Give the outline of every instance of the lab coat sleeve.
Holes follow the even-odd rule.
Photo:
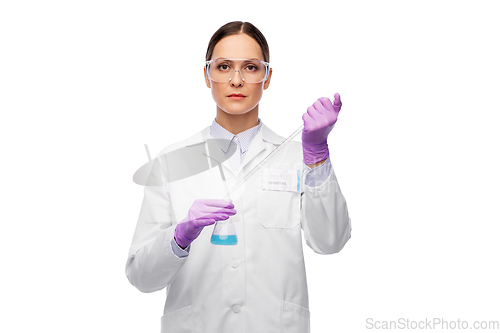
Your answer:
[[[320,165],[316,167],[311,169],[307,164],[303,164],[306,169],[306,175],[304,181],[305,185],[312,187],[319,186],[325,182],[328,178],[331,173],[332,169],[332,165],[329,156],[325,161],[325,162]]]
[[[187,254],[181,258],[178,254],[185,254],[189,252],[189,248],[183,250],[179,248],[182,252],[174,250],[173,246],[175,225],[176,218],[172,208],[168,191],[168,185],[161,186],[145,186],[144,193],[144,198],[126,264],[126,275],[131,284],[142,292],[148,293],[160,290],[168,286],[173,281],[179,270],[188,258]]]
[[[313,172],[323,173],[327,178],[323,183],[315,181],[316,186],[310,186],[304,181],[301,192],[301,225],[304,232],[306,243],[314,252],[321,254],[331,254],[339,252],[344,246],[351,236],[351,221],[349,217],[346,201],[341,191],[332,166],[328,167],[327,163],[330,163],[329,156],[327,161],[318,167],[311,169],[305,164],[303,166],[303,171],[306,176],[302,179],[307,179],[309,172]]]
[[[190,244],[186,249],[182,249],[177,243],[173,237],[171,241],[171,246],[174,253],[175,254],[180,258],[189,255]]]

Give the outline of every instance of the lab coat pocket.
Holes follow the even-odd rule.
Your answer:
[[[279,191],[269,190],[262,190],[258,192],[257,205],[257,218],[265,228],[294,229],[300,222],[300,192]]]
[[[194,323],[192,306],[190,305],[168,313],[164,314],[161,319],[161,333],[194,333]]]
[[[283,301],[281,311],[281,322],[280,333],[310,333],[310,311],[302,306],[285,301]]]

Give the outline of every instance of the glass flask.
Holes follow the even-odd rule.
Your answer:
[[[231,220],[231,217],[226,220],[216,221],[214,229],[211,238],[211,243],[215,245],[237,245],[238,241],[234,224]]]

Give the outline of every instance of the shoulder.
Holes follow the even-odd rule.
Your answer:
[[[285,147],[281,148],[282,152],[283,153],[289,156],[293,156],[301,160],[302,156],[302,143],[296,137],[287,143]],[[277,146],[281,144],[285,141],[288,136],[286,137],[279,135],[273,131],[267,126],[264,123],[262,127],[263,135],[263,140],[271,143]]]
[[[204,142],[205,140],[203,134],[207,132],[207,131],[211,127],[207,127],[202,130],[194,134],[188,138],[171,144],[162,149],[157,155],[157,157],[178,149],[181,148],[198,143]]]
[[[286,137],[279,135],[264,124],[262,126],[263,135],[263,139],[276,145],[278,145],[284,142],[288,136],[288,134]],[[296,136],[295,138],[286,145],[291,149],[296,150],[300,148],[301,148],[301,141],[299,141]]]

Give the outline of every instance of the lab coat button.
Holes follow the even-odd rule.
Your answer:
[[[231,266],[234,268],[235,268],[239,267],[239,263],[240,264],[238,260],[234,260],[231,262]]]
[[[232,309],[234,313],[238,313],[242,310],[241,309],[240,305],[234,305],[233,304]]]

